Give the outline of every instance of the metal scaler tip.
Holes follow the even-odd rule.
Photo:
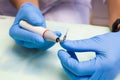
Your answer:
[[[63,39],[59,42],[64,42],[66,40],[68,32],[68,28],[64,36],[63,35]]]

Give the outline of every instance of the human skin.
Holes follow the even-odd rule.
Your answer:
[[[112,25],[116,20],[116,19],[120,18],[120,0],[107,0],[108,11],[109,15],[109,24],[110,28]]]
[[[39,3],[38,0],[10,0],[11,3],[18,9],[19,9],[21,5],[27,2],[30,2],[38,7],[39,7]]]

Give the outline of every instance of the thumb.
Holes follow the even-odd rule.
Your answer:
[[[99,44],[98,44],[100,40],[99,41],[99,37],[93,37],[93,38],[81,40],[65,40],[65,41],[60,43],[62,47],[68,50],[68,51],[77,52],[88,52],[86,51],[90,52],[89,51],[97,52],[99,49]]]
[[[24,17],[24,19],[33,25],[37,26],[41,26],[45,27],[46,25],[44,17],[42,13],[39,9],[39,8],[34,5],[30,3],[26,3],[26,5],[22,6],[23,10],[29,14],[25,14],[28,15]],[[23,9],[23,7],[24,7],[24,8]]]
[[[69,53],[63,50],[59,50],[58,52],[58,56],[60,60],[62,65],[64,65],[62,66],[73,74],[77,76],[84,76],[93,74],[96,68],[95,69],[96,65],[95,66],[96,62],[96,58],[86,61],[82,62],[80,62],[72,57]]]
[[[42,12],[38,9],[40,8],[38,8],[34,5],[30,3],[26,3],[24,4],[23,4],[21,8],[19,10],[15,20],[15,24],[20,22],[21,20],[25,20],[26,21],[32,25],[37,26],[41,26],[45,27],[46,25],[44,17],[42,14]]]

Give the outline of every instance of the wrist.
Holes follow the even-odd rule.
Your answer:
[[[120,18],[119,18],[113,23],[112,28],[112,32],[116,32],[120,31]]]
[[[39,7],[39,3],[38,0],[10,0],[10,1],[18,10],[21,6],[22,5],[26,3],[29,2],[35,5],[35,6]]]

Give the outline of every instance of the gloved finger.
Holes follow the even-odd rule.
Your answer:
[[[93,38],[82,40],[66,40],[63,42],[61,42],[61,46],[69,51],[78,52],[82,52],[91,51],[95,51],[93,52],[99,51],[100,48],[99,43],[99,37],[93,37]]]
[[[40,45],[36,44],[31,43],[33,42],[28,42],[17,40],[15,40],[17,44],[18,44],[25,47],[30,48],[36,48],[42,50],[46,50],[55,44],[54,42],[45,42],[45,44],[44,45],[38,44]]]
[[[61,37],[62,34],[60,33],[62,32],[56,31],[53,32],[59,37]]]
[[[34,33],[21,28],[19,26],[15,25],[14,27],[11,27],[9,34],[10,34],[11,37],[13,37],[14,39],[19,40],[24,42],[26,42],[26,44],[31,43],[35,44],[37,46],[37,45],[39,46],[44,44],[45,45],[46,42],[41,35],[38,35],[39,34]],[[55,32],[55,33],[57,36],[61,36],[61,33],[60,32]],[[51,43],[49,42],[51,44],[51,46],[55,44],[52,42]],[[24,46],[29,46],[24,44]],[[22,46],[23,44],[21,43]],[[27,43],[27,42],[29,42]],[[32,46],[32,47],[34,47]],[[47,43],[48,44],[48,43]],[[38,44],[39,44],[39,45]]]
[[[119,72],[119,70],[115,68],[111,69],[113,70],[108,70],[108,68],[106,72],[106,70],[102,70],[102,69],[98,71],[96,71],[92,77],[91,76],[90,80],[95,80],[93,79],[100,80],[114,80],[117,75]]]
[[[21,41],[19,40],[15,40],[17,44],[18,44],[25,47],[30,48],[36,48],[38,47],[34,44],[30,42]]]
[[[113,71],[108,72],[110,71],[106,72],[104,72],[100,78],[99,80],[114,80],[118,73],[119,72],[117,72],[113,70]],[[114,74],[114,72],[115,72],[115,73]],[[107,76],[106,77],[106,75],[107,75]]]
[[[26,18],[27,16],[23,18],[22,17],[18,23],[22,20],[24,20],[30,24],[34,26],[46,27],[46,23],[44,18],[42,17],[44,16],[38,16],[40,15],[34,13],[29,15],[35,15],[35,17],[32,17]]]
[[[102,80],[100,78],[102,75],[103,74],[103,70],[97,69],[93,75],[91,76],[90,80],[95,80],[93,79],[98,80]]]
[[[56,43],[54,42],[46,41],[48,42],[43,43],[45,44],[37,48],[39,49],[46,50],[51,47]]]
[[[10,32],[9,31],[10,36],[17,40],[28,42],[30,42],[34,44],[42,44],[40,45],[44,44],[45,41],[42,36],[34,33],[21,28],[19,26],[15,25],[14,27],[11,27]]]
[[[63,66],[64,71],[65,71],[70,78],[70,79],[75,80],[89,80],[89,76],[77,76],[72,73]]]
[[[77,60],[78,61],[79,61],[77,57],[74,52],[70,51],[67,51],[71,57]]]
[[[59,50],[58,52],[58,56],[61,61],[61,62],[66,69],[67,69],[74,74],[78,76],[84,76],[93,74],[95,70],[95,67],[96,59],[94,59],[82,62],[79,62],[75,59],[71,57],[68,53],[63,50]]]
[[[23,4],[22,6],[19,10],[15,20],[15,24],[20,24],[18,23],[22,20],[24,20],[31,24],[35,26],[41,26],[45,27],[46,25],[45,20],[42,14],[42,13],[37,7],[30,3],[25,3],[27,4]],[[34,11],[34,12],[33,13],[33,11]]]

